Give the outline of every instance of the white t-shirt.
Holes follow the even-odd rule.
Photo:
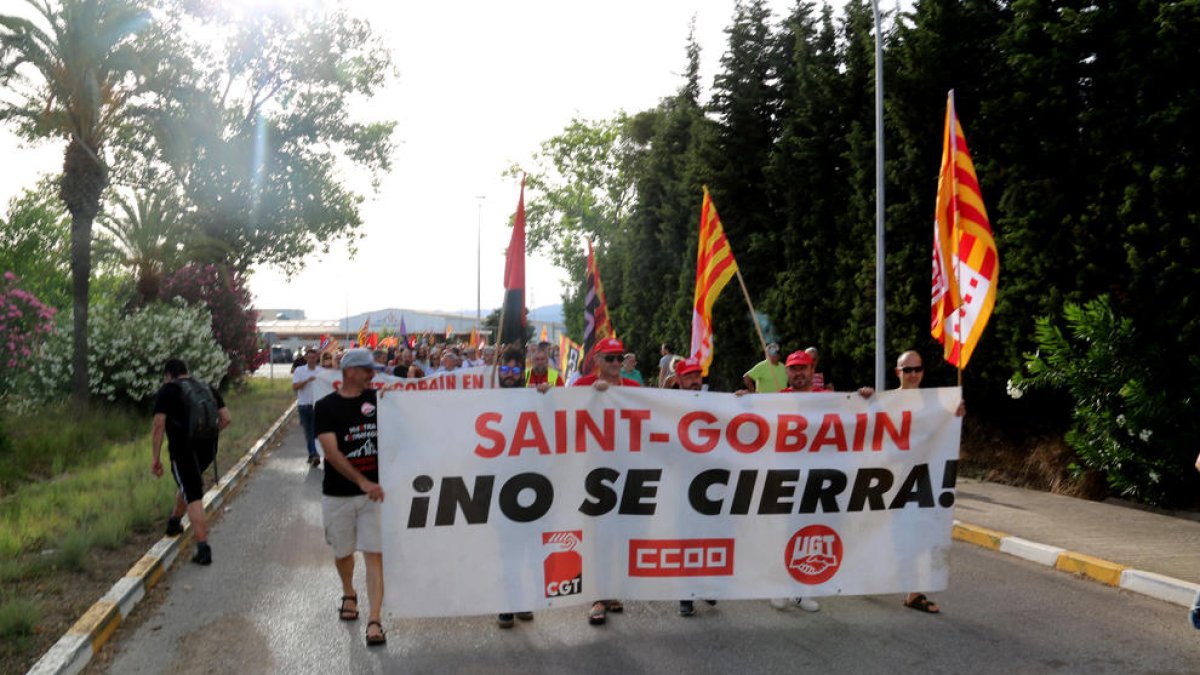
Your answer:
[[[298,405],[314,405],[314,387],[313,382],[309,382],[296,391]],[[297,368],[293,374],[293,384],[304,382],[310,378],[316,376],[319,371],[319,367],[311,368],[306,364]]]

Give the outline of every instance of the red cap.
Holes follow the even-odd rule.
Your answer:
[[[625,349],[623,344],[618,338],[607,338],[597,343],[594,349],[595,353],[624,353]]]
[[[786,360],[786,366],[813,365],[813,360],[811,355],[801,349],[789,355]]]
[[[675,372],[677,376],[693,372],[702,372],[702,366],[699,359],[693,357],[678,361],[675,367]]]

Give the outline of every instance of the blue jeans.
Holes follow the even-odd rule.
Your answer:
[[[314,405],[299,405],[298,407],[300,422],[303,429],[305,439],[309,458],[317,457],[318,455],[314,433]]]

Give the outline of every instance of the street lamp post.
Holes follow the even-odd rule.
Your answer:
[[[482,331],[481,310],[481,229],[482,209],[483,201],[486,197],[483,195],[476,195],[478,209],[477,222],[477,331]]]

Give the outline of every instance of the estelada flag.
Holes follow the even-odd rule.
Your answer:
[[[322,334],[319,341],[318,350],[320,352],[324,352],[330,348],[331,340],[331,336],[328,334]]]
[[[944,345],[944,359],[961,370],[965,368],[993,310],[998,279],[998,253],[963,129],[955,113],[953,91],[949,91],[943,136],[943,152],[939,177],[935,218],[932,280],[931,335]]]
[[[520,190],[520,194],[509,245],[507,250],[504,279],[505,290],[504,305],[502,310],[503,322],[498,331],[498,344],[504,345],[511,342],[524,340],[525,314],[525,212],[524,198],[525,178],[523,175]]]
[[[693,323],[691,337],[691,356],[700,361],[703,375],[707,376],[713,357],[712,309],[718,295],[736,273],[738,268],[707,186],[704,185],[700,224],[693,308]]]
[[[583,351],[584,357],[580,370],[581,374],[590,374],[594,368],[593,347],[601,340],[616,336],[608,315],[607,304],[591,242],[589,239],[585,287]]]
[[[468,347],[473,348],[477,347],[478,343],[478,332],[477,328],[472,328],[469,337]]]

